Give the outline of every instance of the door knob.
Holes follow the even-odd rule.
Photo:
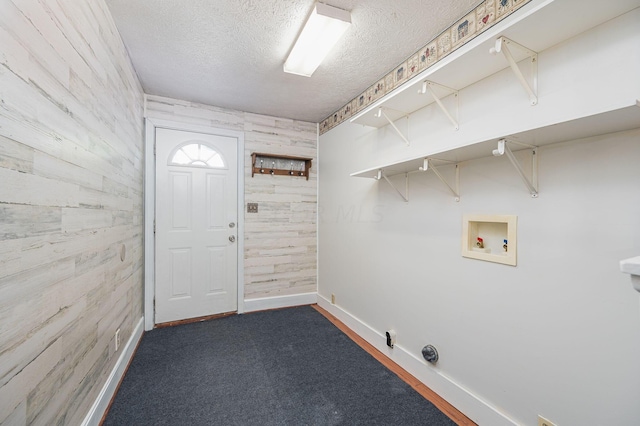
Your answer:
[[[233,243],[234,241],[235,243],[236,237],[234,235],[230,235],[232,236],[229,236],[229,241]]]
[[[233,228],[237,225],[233,222],[230,222],[229,224],[229,228]]]

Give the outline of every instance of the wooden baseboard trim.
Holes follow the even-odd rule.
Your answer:
[[[475,423],[412,375],[386,356],[330,313],[315,303],[312,307],[324,316],[339,329],[377,360],[409,385],[421,395],[435,406],[459,426],[478,426]]]
[[[143,336],[138,340],[131,356],[128,361],[123,373],[119,380],[117,385],[111,398],[98,425],[102,426],[106,419],[109,411],[113,403],[123,381],[139,347],[142,341],[142,337],[145,335],[143,331]]]
[[[81,424],[83,426],[93,426],[102,424],[121,383],[142,339],[144,332],[144,317],[141,317],[137,324],[134,328],[130,337],[124,346],[104,384]]]

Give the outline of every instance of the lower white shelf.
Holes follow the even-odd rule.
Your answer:
[[[635,100],[627,106],[598,114],[558,123],[551,123],[546,126],[508,135],[498,135],[494,138],[474,141],[445,150],[425,151],[422,155],[380,165],[352,173],[351,177],[377,178],[379,170],[383,172],[385,176],[390,177],[394,175],[418,171],[422,167],[426,158],[436,162],[441,159],[441,164],[456,163],[484,157],[489,157],[497,146],[500,139],[505,139],[523,144],[531,145],[539,147],[546,145],[616,132],[640,128],[640,100]],[[514,151],[519,150],[515,146]]]

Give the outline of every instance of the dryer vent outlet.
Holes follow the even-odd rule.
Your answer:
[[[429,362],[434,364],[438,361],[439,357],[438,353],[435,347],[431,345],[426,345],[422,350],[422,354],[425,360]]]
[[[393,348],[396,342],[396,333],[394,330],[390,330],[386,332],[386,343],[388,347]]]

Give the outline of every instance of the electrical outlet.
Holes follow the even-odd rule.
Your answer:
[[[335,295],[333,294],[331,294],[331,304],[335,304]]]
[[[117,329],[115,333],[115,351],[117,352],[120,346],[120,329]]]
[[[538,426],[556,426],[556,424],[550,421],[539,415],[538,418]]]
[[[250,213],[258,213],[258,203],[247,203],[247,212]]]

